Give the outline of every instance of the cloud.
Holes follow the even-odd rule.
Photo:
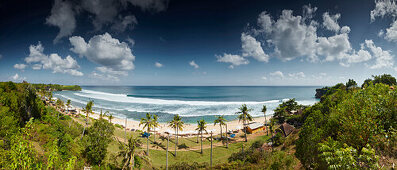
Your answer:
[[[295,73],[289,73],[288,76],[292,78],[299,79],[304,78],[307,76],[302,72],[299,72]]]
[[[351,55],[353,51],[349,39],[350,27],[346,26],[339,26],[338,19],[342,16],[339,14],[331,15],[327,12],[323,14],[323,27],[320,27],[318,22],[312,19],[318,7],[311,7],[311,5],[304,5],[302,15],[293,15],[293,10],[282,10],[281,14],[278,18],[270,16],[269,12],[263,11],[258,17],[257,22],[258,28],[249,30],[241,35],[243,57],[251,56],[260,61],[269,61],[270,56],[264,52],[262,46],[270,47],[269,52],[283,61],[289,61],[299,57],[303,58],[304,57],[309,61],[313,62],[324,61],[332,61],[336,59],[340,60],[344,59],[347,55]],[[333,31],[337,34],[329,36],[318,36],[317,31],[322,28]],[[262,44],[259,42],[265,42]]]
[[[29,56],[25,58],[25,62],[28,64],[33,64],[32,68],[35,70],[46,69],[52,70],[53,73],[67,73],[74,76],[83,76],[83,73],[77,70],[81,67],[78,65],[77,61],[70,56],[68,56],[64,59],[57,54],[53,53],[49,55],[44,54],[44,48],[40,42],[36,45],[30,45],[29,50],[30,52]]]
[[[259,61],[264,62],[268,62],[270,57],[266,54],[264,52],[261,46],[261,43],[259,42],[253,37],[244,33],[242,33],[241,37],[243,54],[241,54],[245,57],[251,56],[252,57]]]
[[[394,55],[391,54],[390,51],[383,50],[381,47],[377,47],[372,40],[365,40],[366,47],[368,48],[376,59],[375,64],[369,67],[372,69],[389,68],[393,67],[394,63]]]
[[[15,64],[14,67],[16,69],[23,70],[28,66],[25,64]]]
[[[117,80],[119,76],[127,76],[129,71],[134,69],[134,63],[135,57],[127,43],[121,42],[117,39],[113,38],[110,34],[106,33],[102,35],[94,35],[87,43],[83,38],[79,36],[75,36],[68,38],[72,46],[70,50],[74,52],[82,57],[86,57],[90,61],[100,65],[101,66],[96,68],[98,72],[93,73],[94,77],[111,80]]]
[[[189,61],[189,65],[195,68],[196,69],[200,68],[198,67],[200,66],[196,64],[194,60],[190,62]]]
[[[83,0],[81,4],[81,7],[85,10],[94,15],[93,24],[95,26],[96,30],[98,30],[102,29],[103,25],[112,23],[115,19],[119,12],[119,3],[115,0]]]
[[[262,76],[261,79],[266,80],[267,80],[267,77],[266,76]]]
[[[108,67],[114,70],[124,70],[126,71],[134,69],[134,63],[135,57],[132,53],[132,51],[129,47],[127,43],[121,42],[117,39],[113,38],[110,34],[106,33],[102,35],[96,35],[91,38],[87,43],[82,37],[78,36],[74,36],[69,39],[72,46],[70,50],[83,57],[84,56],[89,60],[102,66]]]
[[[274,71],[276,72],[269,73],[269,75],[276,78],[280,78],[280,79],[284,78],[284,74],[280,71]]]
[[[67,1],[57,0],[55,0],[55,2],[51,10],[51,14],[50,16],[46,18],[46,24],[53,26],[55,26],[59,28],[59,32],[54,40],[54,43],[58,42],[62,37],[70,36],[72,34],[76,27],[75,13],[73,10],[72,4]]]
[[[243,57],[239,55],[235,55],[229,54],[224,53],[224,54],[220,56],[216,55],[217,61],[220,62],[226,63],[230,63],[232,64],[228,67],[230,68],[234,68],[235,66],[244,65],[249,63],[250,62]]]
[[[163,64],[160,63],[158,62],[155,62],[155,67],[157,67],[160,68],[163,67]],[[194,62],[194,61],[193,61]],[[194,63],[195,64],[195,63]]]
[[[384,39],[385,39],[392,42],[397,42],[397,19],[396,21],[397,13],[397,5],[395,0],[379,0],[375,1],[375,9],[372,10],[370,15],[371,21],[371,23],[375,21],[377,17],[381,17],[382,18],[386,16],[392,17],[393,21],[390,25],[390,27],[386,28],[386,32],[385,33],[382,29],[378,34],[378,36],[383,36],[384,34]]]
[[[131,38],[129,37],[128,36],[126,40],[129,44],[130,42],[130,46],[133,47],[135,45],[135,41]]]
[[[15,75],[10,77],[10,79],[16,82],[20,82],[21,81],[26,80],[26,77],[20,77],[19,74],[16,73]]]
[[[163,11],[167,9],[169,2],[169,0],[126,0],[130,3],[135,6],[139,7],[143,10],[149,10],[157,12]]]
[[[112,27],[112,29],[117,31],[118,32],[123,32],[128,28],[133,29],[134,25],[138,24],[138,22],[135,16],[133,15],[129,15],[122,18],[123,17],[119,16],[120,21],[115,23]]]
[[[385,16],[390,16],[394,18],[397,16],[397,8],[396,1],[394,0],[376,0],[375,3],[375,9],[371,10],[370,15],[371,22],[375,21],[376,17],[381,17],[383,18]]]
[[[339,13],[334,15],[330,16],[328,12],[325,12],[323,15],[323,26],[327,29],[331,31],[338,32],[340,29],[340,27],[338,23],[338,19],[339,19],[341,15]]]
[[[396,42],[397,42],[397,21],[394,21],[389,28],[386,29],[386,32],[384,38],[389,41]]]

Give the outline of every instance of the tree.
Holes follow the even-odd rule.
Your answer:
[[[178,132],[179,130],[183,130],[183,126],[184,122],[182,121],[180,116],[179,115],[175,115],[172,121],[169,122],[169,127],[174,128],[175,130],[176,135],[174,136],[176,136],[175,149],[175,157],[176,155],[176,150],[178,143]]]
[[[112,140],[112,138],[114,131],[114,126],[104,119],[100,119],[95,121],[93,125],[87,129],[87,134],[85,137],[85,148],[84,153],[88,161],[91,165],[100,165],[105,157],[106,157],[108,145]]]
[[[106,113],[105,111],[105,114],[108,113],[107,116],[108,114],[109,123],[112,123],[112,119],[114,118],[112,112],[111,114],[108,110]]]
[[[274,118],[276,118],[280,124],[285,122],[285,120],[288,116],[290,112],[297,109],[303,107],[299,105],[298,104],[295,100],[295,98],[292,99],[288,99],[290,100],[284,102],[280,104],[279,105],[274,111]]]
[[[156,143],[156,129],[155,128],[159,126],[158,120],[158,116],[157,115],[153,115],[152,125],[154,129],[154,143]]]
[[[64,105],[63,101],[60,99],[59,98],[56,102],[56,107],[58,110],[57,119],[59,119],[59,113],[63,107]]]
[[[147,132],[149,135],[150,131],[150,130],[153,126],[153,120],[151,115],[149,114],[151,113],[146,113],[146,117],[145,118],[141,118],[141,120],[139,124],[139,126],[144,125],[143,128],[143,129],[147,128]],[[148,140],[149,142],[149,136],[147,136],[147,150],[146,154],[149,155],[149,145]]]
[[[253,109],[248,109],[246,105],[247,104],[243,104],[239,109],[241,111],[235,113],[240,115],[238,115],[239,121],[240,121],[244,122],[243,123],[243,127],[245,135],[245,142],[247,142],[247,133],[246,131],[247,127],[246,127],[248,122],[253,120],[252,116],[247,112],[249,112]]]
[[[86,123],[83,130],[82,137],[84,136],[85,131],[87,124],[88,126],[89,115],[92,111],[92,108],[94,104],[92,100],[91,100],[89,101],[88,101],[84,109],[84,110],[86,113]]]
[[[71,100],[69,99],[68,98],[66,105],[69,113],[69,109],[71,104]]]
[[[267,121],[266,113],[267,109],[266,105],[263,105],[261,112],[265,113],[264,114],[265,120],[265,124],[264,125],[266,129],[267,135],[268,135]]]
[[[363,88],[370,85],[371,84],[373,84],[373,80],[371,79],[368,79],[364,80],[364,81],[361,87]]]
[[[125,169],[126,167],[130,167],[130,169],[132,169],[136,166],[135,159],[135,154],[136,150],[140,148],[142,144],[141,140],[137,137],[133,138],[132,134],[128,140],[127,144],[125,144],[120,141],[119,142],[119,148],[120,150],[118,154],[118,157],[122,157],[123,168],[121,169]]]
[[[197,130],[200,132],[201,136],[201,154],[203,154],[203,148],[202,141],[203,135],[203,131],[206,131],[207,132],[206,128],[206,124],[208,124],[204,121],[206,120],[201,119],[203,120],[197,121],[198,125],[196,129]]]
[[[223,136],[222,135],[222,126],[225,125],[226,120],[223,115],[221,116],[217,116],[217,118],[218,119],[214,120],[214,125],[219,124],[220,128],[220,132],[221,140]]]
[[[357,84],[353,79],[349,79],[347,83],[346,81],[346,87],[348,88],[352,88],[357,86]]]
[[[395,78],[389,74],[382,74],[384,75],[374,76],[373,75],[374,80],[373,81],[374,84],[382,83],[390,86],[395,85],[397,84],[396,82],[396,78]]]

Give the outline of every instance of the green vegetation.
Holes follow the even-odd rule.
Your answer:
[[[357,83],[351,79],[346,83],[339,83],[334,86],[323,88],[320,102],[310,106],[301,106],[293,99],[281,103],[274,111],[274,115],[269,124],[269,136],[264,132],[249,135],[240,133],[226,148],[222,140],[213,140],[213,167],[209,166],[211,137],[202,137],[206,129],[206,123],[203,119],[197,122],[198,136],[183,138],[170,138],[170,150],[175,149],[174,155],[168,158],[169,169],[322,169],[371,169],[390,168],[396,163],[397,151],[397,92],[395,88],[395,78],[389,75],[380,75],[366,80],[361,88],[357,87]],[[25,83],[0,82],[0,169],[83,169],[88,166],[97,169],[165,169],[166,163],[166,150],[167,136],[160,135],[156,142],[156,135],[151,135],[146,139],[146,147],[141,141],[142,131],[125,131],[122,126],[111,124],[112,115],[104,114],[97,121],[88,117],[92,111],[93,101],[88,102],[84,109],[86,114],[75,118],[57,112],[64,106],[62,100],[57,100],[56,107],[47,106],[42,96],[49,96],[53,94],[38,90],[33,85]],[[141,122],[149,134],[158,125],[157,116],[149,114]],[[242,105],[237,113],[240,120],[245,124],[252,120],[251,111],[246,105]],[[184,124],[179,116],[175,115],[169,126],[175,129],[176,134],[183,129]],[[225,121],[223,116],[218,116],[214,123],[220,125],[221,131]],[[289,131],[288,135],[283,127],[289,124],[295,126],[295,130]],[[267,109],[264,105],[261,111],[266,114]],[[104,115],[108,115],[109,120],[104,119]],[[68,108],[71,101],[66,101]],[[198,140],[201,134],[201,143]],[[244,136],[246,142],[242,142]]]
[[[380,83],[376,83],[375,85],[371,84],[364,89],[356,89],[347,91],[344,86],[337,85],[330,88],[333,91],[328,91],[326,95],[322,97],[321,102],[315,104],[304,111],[304,123],[297,141],[296,155],[300,160],[304,167],[309,168],[321,169],[326,168],[339,169],[364,169],[376,167],[378,156],[391,157],[396,157],[397,136],[395,127],[397,127],[397,92],[389,87],[391,86]]]
[[[38,91],[42,90],[53,91],[61,91],[65,90],[74,91],[80,91],[83,89],[80,86],[76,85],[67,85],[51,84],[31,84],[31,86],[35,88]]]

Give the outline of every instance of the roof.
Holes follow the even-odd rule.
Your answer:
[[[252,123],[251,123],[247,125],[250,129],[254,130],[255,129],[260,128],[264,126],[263,123],[254,122]]]
[[[280,127],[280,128],[283,132],[285,136],[288,136],[292,131],[293,133],[294,128],[295,130],[294,126],[291,125],[287,123],[283,123]]]

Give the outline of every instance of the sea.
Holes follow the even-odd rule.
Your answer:
[[[176,114],[180,115],[185,123],[195,123],[199,120],[203,119],[209,122],[213,122],[217,116],[222,115],[228,120],[236,120],[238,109],[243,103],[253,110],[249,112],[253,117],[257,117],[265,115],[261,111],[263,105],[267,105],[267,110],[266,115],[272,115],[276,107],[284,101],[294,98],[300,104],[307,105],[311,105],[319,101],[315,97],[315,89],[321,87],[313,86],[82,86],[82,91],[58,91],[53,93],[53,96],[64,101],[70,99],[73,106],[83,108],[90,99],[94,101],[93,111],[97,113],[109,111],[116,117],[137,120],[145,117],[146,113],[155,114],[159,116],[159,122],[169,122]]]

